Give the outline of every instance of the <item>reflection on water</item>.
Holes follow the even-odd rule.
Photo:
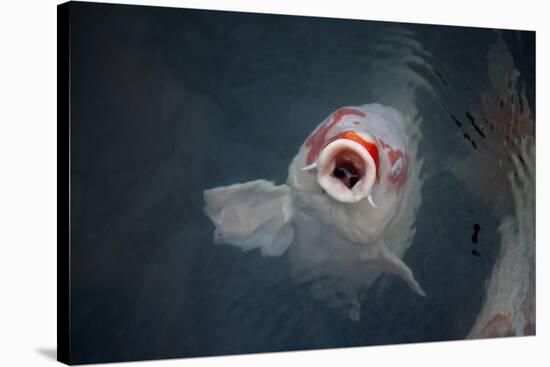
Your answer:
[[[94,362],[112,360],[225,354],[457,339],[480,336],[533,334],[535,329],[534,288],[534,34],[521,32],[292,17],[78,4],[73,12],[72,159],[72,350],[76,361]],[[350,318],[348,299],[338,308],[338,302],[320,301],[316,282],[295,283],[288,257],[263,258],[258,251],[242,252],[230,246],[212,244],[213,226],[202,212],[202,189],[263,178],[283,184],[291,158],[315,125],[339,106],[356,105],[377,102],[398,108],[408,122],[409,138],[418,143],[419,180],[423,181],[409,245],[398,250],[427,294],[419,298],[395,275],[372,276],[351,302],[358,317]]]

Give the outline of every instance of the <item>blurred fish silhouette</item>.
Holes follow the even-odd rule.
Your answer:
[[[399,254],[392,252],[385,242],[395,232],[408,232],[401,237],[410,241],[413,231],[409,220],[400,222],[399,217],[406,200],[409,172],[414,159],[407,150],[409,141],[402,116],[396,109],[378,104],[369,104],[356,107],[343,107],[328,116],[305,141],[290,165],[286,184],[278,185],[264,179],[204,190],[205,212],[215,225],[214,242],[231,244],[245,250],[259,248],[264,256],[280,256],[290,248],[296,272],[315,269],[318,276],[325,274],[339,276],[343,273],[360,273],[359,268],[373,268],[397,274],[418,294],[425,295],[408,266],[399,258],[407,245],[401,245]],[[420,189],[414,195],[419,196]]]

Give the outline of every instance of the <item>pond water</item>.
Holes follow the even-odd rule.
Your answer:
[[[503,232],[498,230],[505,218],[518,216],[508,175],[514,168],[511,156],[520,153],[521,136],[534,145],[534,33],[484,29],[160,8],[76,3],[71,7],[71,352],[76,363],[246,353],[464,339],[471,330],[485,300],[486,286],[501,249]],[[258,250],[243,252],[229,245],[213,245],[213,225],[203,212],[203,189],[263,178],[281,184],[286,181],[288,167],[299,147],[320,121],[339,107],[375,102],[395,107],[421,130],[417,159],[422,160],[422,192],[413,242],[404,257],[427,295],[420,298],[399,277],[385,273],[361,294],[361,320],[351,320],[348,312],[314,298],[308,284],[296,284],[289,275],[288,256],[264,258]]]

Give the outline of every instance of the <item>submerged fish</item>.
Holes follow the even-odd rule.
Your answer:
[[[400,220],[407,196],[411,196],[408,181],[414,158],[408,150],[408,139],[403,118],[396,109],[378,104],[368,104],[356,107],[343,107],[328,116],[305,141],[290,165],[286,184],[278,185],[264,179],[204,190],[205,212],[215,225],[214,242],[231,244],[245,250],[259,248],[264,256],[280,256],[290,248],[295,273],[307,278],[312,274],[339,277],[351,274],[361,274],[361,269],[380,269],[397,274],[418,294],[425,295],[409,268],[400,258],[408,244],[395,244],[386,242],[411,241],[413,231],[409,220]],[[395,253],[389,249],[393,246],[400,249]],[[419,190],[413,194],[419,199]]]

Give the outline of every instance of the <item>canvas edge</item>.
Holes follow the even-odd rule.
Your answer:
[[[57,4],[57,361],[67,364],[71,364],[70,341],[70,3]]]

